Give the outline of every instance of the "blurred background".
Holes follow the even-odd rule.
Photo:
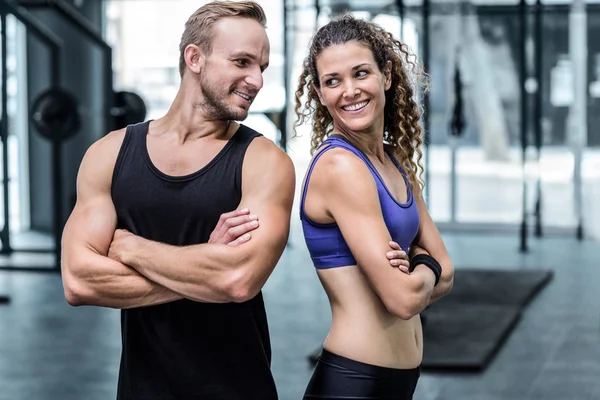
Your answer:
[[[415,396],[416,400],[469,399],[600,399],[600,316],[597,289],[600,279],[600,45],[600,3],[596,1],[434,0],[258,0],[267,13],[271,54],[264,85],[244,122],[278,144],[295,161],[298,192],[310,157],[310,125],[301,126],[294,132],[294,94],[311,34],[343,10],[380,24],[412,49],[430,76],[430,91],[417,94],[423,107],[425,191],[428,208],[444,238],[456,267],[455,290],[423,313],[425,345],[422,377]],[[68,306],[64,300],[58,262],[60,235],[75,202],[75,178],[85,149],[112,129],[165,115],[179,87],[178,44],[187,17],[207,1],[189,0],[0,0],[2,68],[0,182],[0,400],[41,399],[115,399],[120,350],[119,310]],[[301,399],[331,318],[328,302],[317,278],[302,237],[296,199],[289,244],[264,290],[273,346],[273,371],[281,400]]]

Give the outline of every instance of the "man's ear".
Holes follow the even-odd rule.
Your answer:
[[[319,100],[321,104],[321,105],[325,106],[325,104],[322,97],[321,93],[320,88],[316,85],[313,83],[315,82],[311,83],[315,92],[317,93]]]
[[[384,86],[386,91],[390,89],[392,82],[391,76],[392,66],[392,62],[388,60],[384,69],[385,82],[385,86]]]
[[[187,65],[191,72],[198,74],[200,73],[204,64],[205,59],[204,54],[200,48],[200,47],[196,45],[191,44],[185,47],[184,54],[184,58]]]

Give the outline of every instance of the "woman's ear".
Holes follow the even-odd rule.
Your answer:
[[[384,69],[385,83],[384,87],[386,91],[390,89],[392,82],[391,76],[392,70],[392,62],[388,60]]]

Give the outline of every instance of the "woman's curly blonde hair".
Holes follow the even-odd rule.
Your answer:
[[[414,98],[415,91],[419,86],[426,90],[426,75],[406,45],[393,38],[392,34],[375,24],[356,18],[349,14],[343,14],[319,29],[311,41],[308,55],[304,61],[303,69],[295,95],[296,102],[295,111],[298,117],[293,130],[312,118],[311,155],[333,130],[333,120],[326,107],[320,103],[317,91],[320,86],[316,65],[317,57],[328,47],[357,41],[371,50],[380,71],[383,72],[388,61],[392,62],[391,77],[391,87],[386,93],[384,132],[384,145],[386,150],[395,155],[406,172],[413,189],[420,193],[423,183],[421,178],[423,173],[421,145],[420,109]],[[300,101],[306,91],[308,97],[304,104]]]

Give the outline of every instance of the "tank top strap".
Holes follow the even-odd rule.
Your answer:
[[[125,164],[131,160],[142,160],[144,155],[143,153],[145,149],[145,140],[151,120],[146,121],[126,126],[125,135],[114,166],[112,178],[112,182],[114,183],[119,175],[120,172]]]
[[[245,153],[245,150],[250,143],[257,137],[263,136],[263,135],[245,125],[240,124],[239,128],[232,138],[233,146],[242,149]]]

